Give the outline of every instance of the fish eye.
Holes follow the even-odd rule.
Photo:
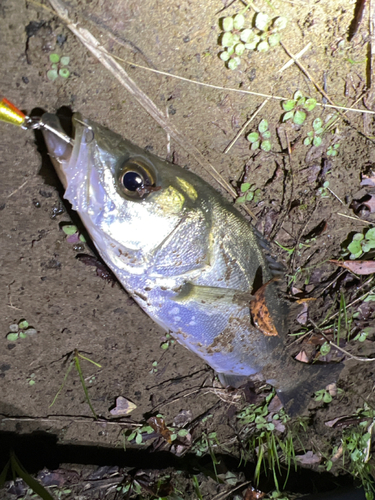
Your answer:
[[[141,199],[147,196],[151,192],[157,189],[154,185],[155,183],[155,176],[148,165],[138,160],[133,159],[126,162],[122,167],[120,173],[120,187],[125,195],[133,199]]]

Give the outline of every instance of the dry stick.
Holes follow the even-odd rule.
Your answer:
[[[328,338],[315,322],[314,322],[310,319],[309,318],[310,323],[314,326],[325,339],[328,343],[336,349],[355,360],[365,362],[371,362],[375,361],[375,358],[363,358],[356,356],[352,354],[340,347],[336,344],[328,339]]]
[[[137,85],[129,76],[126,72],[115,60],[91,33],[87,30],[78,26],[69,17],[64,4],[59,0],[49,0],[51,4],[62,20],[66,23],[68,27],[86,47],[118,80],[135,98],[138,102],[171,137],[192,156],[225,190],[235,198],[237,197],[236,191],[216,170],[197,148],[182,134],[178,130],[164,115],[158,107],[154,103]],[[255,218],[255,216],[248,207],[244,206],[244,208],[251,216]]]
[[[278,70],[278,73],[283,71],[294,64],[295,62],[295,60],[294,59],[297,59],[301,57],[309,50],[312,44],[312,42],[309,42],[301,51],[294,56],[294,58],[289,60],[282,68]]]
[[[288,55],[293,59],[295,63],[300,69],[310,80],[316,88],[331,104],[334,108],[334,103],[328,95],[319,85],[313,78],[308,71],[295,57],[286,47],[280,40],[280,44]],[[366,138],[374,144],[374,141],[363,133],[357,127],[353,125],[347,117],[343,113],[339,108],[336,108],[341,117],[344,117],[350,125],[352,127],[361,135]]]
[[[347,218],[352,219],[365,225],[369,225],[369,223],[368,221],[364,221],[362,220],[358,217],[350,216],[342,213],[338,213],[336,214]]]
[[[240,137],[244,131],[247,127],[253,120],[265,105],[268,101],[269,103],[270,98],[267,98],[253,114],[247,121],[235,137],[225,149],[224,154],[228,153],[230,150]]]
[[[314,208],[303,227],[300,231],[295,244],[295,248],[298,248],[301,238],[307,227],[318,208],[320,203],[320,200],[318,199],[316,204]],[[293,274],[294,270],[296,252],[293,252],[290,262],[292,272]],[[305,261],[305,265],[306,263],[308,261]]]
[[[148,71],[165,76],[183,81],[197,85],[215,89],[224,91],[250,95],[273,99],[284,101],[288,100],[289,98],[256,92],[246,90],[220,86],[197,81],[162,71],[143,66],[126,60],[117,56],[113,56],[113,58],[118,60],[129,65]],[[342,106],[325,104],[321,103],[317,103],[317,106],[328,108],[332,108],[337,110],[350,111],[361,113],[370,114],[375,114],[375,111],[364,109],[349,108]]]

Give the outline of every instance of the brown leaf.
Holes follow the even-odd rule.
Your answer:
[[[262,499],[265,495],[265,493],[258,490],[257,490],[251,486],[247,488],[247,489],[245,492],[244,500],[258,500]]]
[[[111,410],[110,411],[111,415],[118,417],[127,415],[133,411],[137,406],[133,403],[127,399],[121,396],[120,396],[116,398],[116,407]]]
[[[163,418],[161,417],[150,417],[147,421],[150,426],[159,434],[170,444],[172,443],[171,434],[172,436],[172,430],[168,429]]]
[[[294,358],[298,361],[305,363],[309,363],[310,360],[309,359],[306,353],[303,350],[298,353],[298,355]]]
[[[363,275],[367,275],[375,273],[375,261],[343,261],[331,260],[329,261],[339,266],[347,269],[351,271],[356,274]]]
[[[308,304],[304,301],[302,304],[302,310],[298,312],[296,319],[298,323],[302,325],[306,325],[308,317]]]
[[[270,315],[269,310],[266,304],[265,289],[273,280],[271,280],[266,283],[260,287],[254,295],[254,299],[250,303],[250,309],[251,315],[255,325],[264,335],[269,336],[277,336],[278,334],[272,319]]]

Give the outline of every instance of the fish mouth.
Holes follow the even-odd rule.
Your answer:
[[[64,166],[70,161],[73,151],[73,147],[74,141],[65,132],[62,127],[59,119],[57,115],[49,113],[44,113],[40,123],[43,135],[51,161],[65,190],[68,184]],[[73,129],[73,135],[75,132]]]

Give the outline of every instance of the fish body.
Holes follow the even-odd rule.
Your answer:
[[[333,381],[342,367],[309,365],[294,361],[286,351],[287,309],[285,302],[280,298],[273,277],[280,269],[267,256],[264,243],[238,211],[207,183],[192,172],[167,162],[135,145],[113,132],[77,114],[72,117],[75,131],[74,148],[46,129],[44,135],[51,158],[65,187],[65,197],[80,216],[100,255],[123,286],[148,315],[180,343],[199,356],[215,370],[224,384],[237,385],[250,375],[261,374],[265,380],[275,386],[281,398],[288,402],[291,414],[306,404],[306,395]],[[264,301],[275,330],[270,333],[256,327],[251,319],[250,306],[254,292],[265,284]],[[57,130],[61,127],[55,115],[45,114],[41,120]]]

